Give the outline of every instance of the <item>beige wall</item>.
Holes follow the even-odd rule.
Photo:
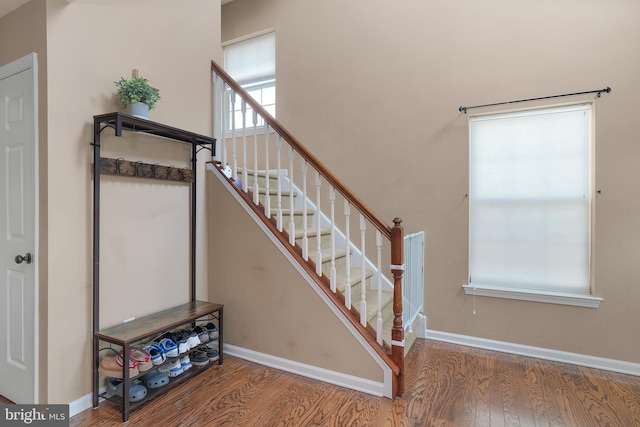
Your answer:
[[[91,392],[91,297],[92,199],[91,166],[92,115],[116,111],[113,81],[137,68],[159,88],[162,98],[151,119],[207,135],[212,134],[209,60],[220,58],[220,3],[204,0],[190,1],[188,5],[168,0],[76,0],[72,3],[62,0],[36,0],[0,20],[0,62],[4,63],[35,50],[39,55],[40,77],[40,113],[41,156],[41,198],[48,202],[41,211],[41,261],[41,296],[40,318],[46,342],[42,347],[41,363],[48,372],[41,380],[42,401],[50,403],[68,403]],[[186,301],[188,285],[187,238],[184,234],[188,195],[183,187],[124,181],[106,183],[102,214],[108,226],[117,229],[118,237],[103,226],[103,258],[119,269],[120,275],[110,281],[102,308],[106,321],[114,323],[126,317],[143,315],[155,308]],[[128,137],[113,143],[109,150],[122,149],[125,157],[140,160],[160,156],[162,160],[180,166],[188,154],[168,144],[150,143],[148,139]],[[202,184],[199,208],[198,298],[208,298],[204,211],[204,188]],[[176,247],[159,253],[134,252],[141,240],[143,249]],[[12,32],[11,37],[20,41],[9,49],[5,32]],[[140,145],[156,150],[153,156]],[[123,299],[113,303],[118,291]],[[122,212],[131,216],[131,220],[122,219]],[[118,265],[118,256],[128,257]],[[203,176],[203,160],[198,175]]]
[[[640,194],[637,190],[640,123],[635,117],[635,102],[640,94],[640,28],[637,24],[640,3],[630,0],[607,2],[588,0],[514,2],[505,0],[445,2],[364,0],[350,1],[236,0],[223,7],[223,42],[270,27],[276,29],[278,119],[384,218],[403,217],[406,231],[426,231],[426,312],[429,329],[640,363],[640,342],[634,339],[640,315],[635,306],[640,297],[640,288],[635,283],[640,256]],[[464,295],[461,285],[467,282],[468,220],[468,165],[467,116],[458,112],[457,107],[597,89],[610,85],[614,91],[596,100],[596,163],[595,188],[602,192],[595,200],[595,231],[593,236],[594,294],[605,299],[599,309],[593,309],[482,297],[476,299],[477,314],[473,316],[473,297]]]
[[[47,111],[46,107],[47,93],[47,84],[46,3],[41,1],[32,1],[0,19],[0,65],[4,65],[35,51],[37,55],[38,79],[38,156],[40,160],[39,179],[39,208],[41,213],[47,211],[47,165],[45,160],[47,152]],[[46,215],[40,215],[39,222],[39,248],[38,252],[39,284],[39,304],[40,310],[39,324],[40,335],[38,339],[39,343],[39,361],[45,361],[47,356],[46,336],[47,320],[47,250]],[[46,400],[47,364],[40,362],[38,375],[40,382],[39,392],[41,401]]]

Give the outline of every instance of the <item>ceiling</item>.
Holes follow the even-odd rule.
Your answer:
[[[8,14],[19,7],[29,2],[31,0],[0,0],[0,17]],[[234,0],[221,0],[221,4],[223,5]],[[70,2],[74,0],[66,0]]]

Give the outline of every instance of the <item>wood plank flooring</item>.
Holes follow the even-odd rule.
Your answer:
[[[179,386],[132,412],[128,424],[132,426],[332,426],[403,426],[407,427],[456,426],[569,426],[583,427],[596,426],[629,427],[640,426],[640,378],[626,375],[427,340],[417,340],[406,361],[406,389],[403,398],[392,400],[373,396],[309,379],[228,356],[220,370],[212,369]],[[116,407],[106,402],[97,409],[90,409],[71,418],[71,426],[113,426],[121,423],[121,415]]]

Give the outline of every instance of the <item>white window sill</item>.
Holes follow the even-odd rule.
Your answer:
[[[465,294],[470,295],[483,296],[530,301],[567,305],[593,308],[598,308],[603,299],[589,295],[569,293],[508,288],[502,286],[480,285],[468,284],[463,286]]]

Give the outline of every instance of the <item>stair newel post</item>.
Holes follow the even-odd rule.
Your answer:
[[[276,147],[277,159],[276,157],[277,181],[277,227],[278,231],[282,232],[283,228],[282,221],[282,196],[281,163],[281,150],[282,142],[280,134],[276,134]]]
[[[302,161],[302,189],[303,193],[302,200],[303,198],[302,228],[303,232],[302,245],[302,255],[304,260],[307,261],[308,259],[308,240],[307,217],[307,202],[308,198],[307,189],[307,160],[303,158]]]
[[[316,219],[316,274],[321,277],[323,273],[322,258],[322,250],[321,243],[322,245],[321,234],[321,209],[320,205],[321,199],[321,177],[320,172],[316,171],[315,179],[316,191],[316,211],[315,215]]]
[[[252,119],[253,117],[253,163],[254,167],[253,178],[253,198],[254,204],[259,205],[259,195],[258,172],[258,144],[257,129],[258,115],[256,110],[253,110]]]
[[[293,247],[295,244],[295,233],[294,210],[294,181],[293,177],[294,159],[294,152],[293,148],[290,144],[288,147],[289,157],[289,198],[290,202],[289,209],[289,242]]]
[[[360,288],[361,292],[360,313],[360,322],[362,326],[366,326],[367,322],[367,314],[366,291],[366,257],[365,253],[366,241],[366,221],[364,215],[360,214],[360,228],[361,240],[360,244],[361,248],[361,275]]]
[[[267,218],[271,217],[270,191],[270,174],[269,151],[269,125],[265,120],[264,127],[265,153],[265,171],[266,169],[265,186],[266,191],[265,200],[265,214]]]
[[[345,225],[345,305],[347,309],[351,309],[351,296],[350,263],[350,205],[349,201],[345,199],[344,203]]]
[[[393,310],[394,314],[393,325],[391,333],[392,357],[398,366],[400,372],[396,381],[396,396],[401,396],[404,391],[404,337],[402,315],[403,311],[402,290],[402,283],[404,268],[404,231],[401,225],[402,220],[397,217],[393,220],[394,226],[391,230],[391,269],[394,279],[394,289]]]
[[[242,165],[243,172],[242,185],[243,190],[244,189],[245,193],[248,192],[248,182],[247,159],[247,151],[246,128],[247,130],[246,121],[246,116],[247,110],[246,101],[243,99],[241,99],[242,125],[243,129],[242,134],[243,154]]]
[[[335,189],[332,185],[329,190],[330,208],[330,218],[331,224],[330,228],[331,232],[331,255],[330,278],[330,288],[332,292],[336,293],[336,265],[335,260],[336,256],[335,239]]]

